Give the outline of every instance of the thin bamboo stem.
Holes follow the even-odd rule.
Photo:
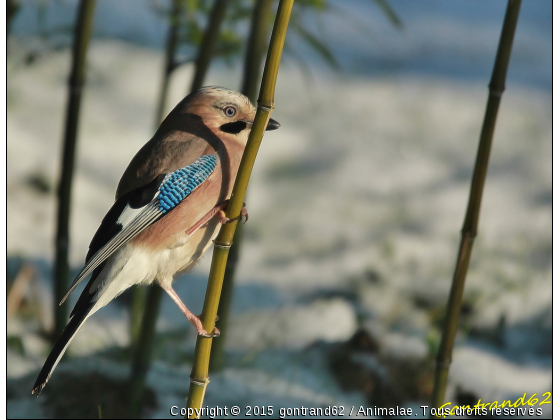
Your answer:
[[[191,86],[190,93],[202,87],[205,78],[214,52],[215,46],[219,38],[220,30],[221,25],[226,13],[228,2],[227,0],[215,0],[215,2],[209,18],[208,24],[200,46],[195,64],[195,74]]]
[[[175,67],[175,52],[177,48],[179,21],[183,0],[173,0],[170,18],[170,25],[167,37],[163,76],[158,101],[155,118],[155,129],[159,126],[163,119],[167,101],[168,91],[171,75]],[[142,322],[144,310],[148,310],[146,303],[146,289],[140,286],[135,286],[132,291],[132,299],[130,319],[131,325],[131,347],[134,351],[143,329]],[[154,288],[147,293],[158,293],[161,297],[161,292]],[[154,301],[153,296],[150,301]]]
[[[162,291],[161,287],[151,287],[147,293],[143,287],[137,286],[133,288],[131,311],[131,338],[132,360],[129,394],[129,411],[133,417],[139,416],[141,409],[141,403],[145,385],[145,379],[149,369],[152,356],[156,325],[159,312]],[[164,70],[155,119],[155,127],[157,128],[163,119],[166,105],[170,78],[175,66],[175,53],[177,48],[179,21],[183,0],[173,0],[169,19],[170,23],[166,44]]]
[[[69,240],[69,225],[72,185],[75,161],[75,155],[82,91],[85,80],[86,58],[93,22],[93,17],[96,0],[82,0],[79,5],[74,37],[72,60],[72,67],[69,82],[63,152],[60,178],[57,193],[58,202],[57,217],[57,230],[55,243],[54,290],[54,301],[55,325],[53,333],[53,339],[57,338],[62,332],[67,323],[67,306],[58,306],[68,289],[69,265],[68,260]]]
[[[269,47],[258,102],[257,112],[249,138],[240,165],[230,200],[226,212],[226,216],[231,219],[235,218],[241,211],[245,194],[256,156],[272,111],[274,107],[274,93],[279,66],[293,2],[293,0],[280,0]],[[201,317],[202,324],[205,330],[212,331],[214,327],[228,254],[231,246],[237,223],[231,223],[222,226],[216,239],[203,310]],[[212,338],[198,336],[196,345],[187,405],[187,418],[196,418],[195,409],[201,409],[207,385],[209,381],[208,372]]]
[[[130,314],[130,347],[134,355],[134,353],[142,331],[142,321],[144,310],[146,303],[146,292],[144,288],[140,286],[133,286],[131,291]]]
[[[149,370],[153,351],[156,326],[157,320],[157,316],[152,316],[152,312],[159,312],[162,290],[159,286],[155,285],[150,291],[157,291],[154,293],[147,293],[146,306],[149,310],[144,311],[141,324],[142,328],[138,343],[134,348],[134,354],[131,372],[129,394],[129,411],[132,418],[138,418],[141,412],[142,402],[144,392],[146,376]]]
[[[521,5],[521,0],[509,0],[504,21],[493,71],[489,87],[489,93],[484,121],[482,126],[474,172],[472,179],[469,201],[462,231],[462,235],[446,313],[441,342],[436,361],[435,381],[431,407],[440,408],[444,402],[448,374],[451,363],[451,358],[459,320],[462,297],[472,249],[477,232],[480,209],[496,121],[502,94],[505,89],[505,83],[518,17]]]
[[[157,129],[163,120],[167,100],[168,90],[171,75],[175,67],[175,52],[177,48],[178,39],[179,19],[183,2],[180,0],[173,0],[170,18],[170,26],[167,38],[164,68],[164,75],[162,81],[156,114],[155,123],[154,125]]]
[[[141,320],[137,342],[133,348],[134,352],[131,376],[130,398],[129,405],[132,416],[139,416],[141,405],[140,404],[144,389],[145,379],[150,366],[157,319],[159,315],[160,304],[163,292],[162,287],[153,287],[148,290],[143,313],[135,313],[136,318]],[[173,6],[171,18],[171,23],[166,50],[166,57],[164,75],[161,89],[156,121],[158,126],[163,118],[171,73],[176,68],[175,53],[177,44],[178,18],[183,0],[173,0]],[[225,7],[224,1],[217,0],[214,5],[200,49],[208,48],[213,51],[215,42],[218,37]],[[195,90],[201,87],[207,72],[212,54],[199,50],[198,56],[204,58],[195,62],[195,78],[198,82],[192,84],[192,89]],[[135,292],[142,298],[141,289],[137,287]],[[203,67],[203,71],[198,68],[199,62]],[[217,8],[224,9],[216,12]],[[214,41],[207,41],[209,37]]]
[[[241,92],[254,104],[256,104],[259,78],[266,49],[266,36],[269,29],[269,17],[271,12],[272,0],[261,0],[255,2],[251,22],[251,26],[247,46]],[[234,287],[235,274],[243,241],[244,229],[243,225],[239,225],[235,232],[234,241],[230,250],[226,266],[218,312],[221,335],[219,340],[213,341],[212,346],[212,357],[210,361],[210,371],[215,371],[221,369],[224,363],[224,348],[228,331],[229,316]]]
[[[259,77],[261,74],[262,61],[266,50],[266,36],[269,30],[269,19],[271,11],[272,0],[260,0],[255,2],[251,21],[251,25],[244,65],[244,70],[241,91],[252,103],[256,103],[257,98]]]

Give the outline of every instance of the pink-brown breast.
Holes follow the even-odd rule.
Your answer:
[[[185,239],[187,231],[217,205],[230,197],[244,147],[240,144],[227,142],[225,149],[219,153],[219,162],[215,169],[208,179],[204,182],[175,208],[161,219],[135,237],[132,242],[154,250],[172,248]],[[198,244],[196,253],[200,253],[199,258],[206,247],[216,233],[217,219],[213,219],[195,232],[188,239],[192,245]]]

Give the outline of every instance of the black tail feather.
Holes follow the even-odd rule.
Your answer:
[[[42,368],[36,380],[31,393],[34,394],[38,397],[47,383],[52,373],[56,367],[60,359],[63,355],[71,341],[84,323],[88,315],[93,307],[95,302],[88,302],[89,304],[71,318],[71,319],[56,342]]]

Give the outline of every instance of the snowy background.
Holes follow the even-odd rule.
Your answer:
[[[372,3],[353,1],[336,4],[361,22],[367,30],[327,13],[323,20],[324,38],[343,67],[341,72],[328,71],[310,52],[311,79],[303,75],[293,61],[285,60],[279,74],[274,115],[283,127],[264,136],[246,200],[250,214],[238,274],[226,347],[226,369],[212,375],[204,404],[245,406],[304,407],[351,406],[410,406],[419,417],[431,394],[433,364],[463,220],[492,66],[506,3],[502,1],[472,3],[429,0],[391,2],[406,26],[402,32],[391,26]],[[477,239],[474,246],[446,400],[466,404],[516,398],[552,391],[552,220],[551,1],[523,3],[507,86],[498,118]],[[14,279],[23,265],[31,264],[35,271],[22,308],[7,322],[8,417],[97,417],[98,404],[110,416],[128,372],[128,313],[121,301],[110,304],[85,323],[39,400],[30,397],[31,386],[51,347],[42,333],[53,325],[51,281],[55,211],[54,194],[58,173],[70,57],[68,49],[43,54],[31,65],[24,65],[30,51],[40,52],[44,46],[34,35],[37,12],[29,1],[16,17],[8,50],[7,111],[7,230],[8,282]],[[152,136],[156,101],[162,71],[165,22],[152,14],[149,3],[99,1],[94,39],[88,57],[88,78],[83,100],[71,223],[71,267],[80,270],[90,239],[112,203],[118,179],[135,152]],[[153,366],[147,379],[151,394],[144,417],[168,418],[171,405],[184,406],[195,340],[194,331],[168,297],[164,297]],[[176,289],[192,312],[201,312],[210,260],[209,253],[193,272],[176,281]],[[240,62],[228,67],[218,62],[205,82],[238,89],[241,78]],[[47,2],[47,24],[71,24],[75,11],[75,1]],[[188,92],[193,68],[187,65],[173,75],[168,111]],[[539,406],[549,413],[552,404]]]

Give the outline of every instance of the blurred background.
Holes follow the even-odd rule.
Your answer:
[[[494,59],[507,1],[296,1],[278,79],[274,117],[283,127],[264,136],[245,202],[251,216],[244,233],[227,326],[223,365],[211,375],[204,405],[297,407],[410,406],[419,417],[430,400],[434,360],[455,261]],[[122,407],[130,370],[129,292],[85,322],[39,400],[31,399],[31,387],[52,345],[49,334],[53,329],[53,270],[56,202],[73,34],[78,2],[69,0],[19,1],[8,27],[7,64],[7,414],[9,418],[97,418],[99,406],[105,417],[126,417]],[[552,341],[552,1],[531,1],[522,4],[506,87],[497,123],[478,232],[469,271],[446,400],[462,404],[517,398],[551,391]],[[80,271],[90,240],[113,201],[118,179],[136,152],[153,135],[163,75],[171,0],[97,0],[79,125],[70,224],[70,272]],[[169,298],[163,297],[152,362],[147,378],[142,417],[171,418],[170,406],[185,406],[196,332]],[[240,90],[253,1],[231,1],[222,26],[222,35],[204,83]],[[176,55],[181,65],[172,73],[165,108],[168,113],[190,90],[197,51],[213,1],[185,1],[184,25]],[[176,280],[176,290],[193,313],[201,313],[211,256],[209,252],[192,272]],[[71,308],[83,286],[68,299]],[[270,20],[278,4],[272,2]],[[548,413],[552,404],[540,406]]]

